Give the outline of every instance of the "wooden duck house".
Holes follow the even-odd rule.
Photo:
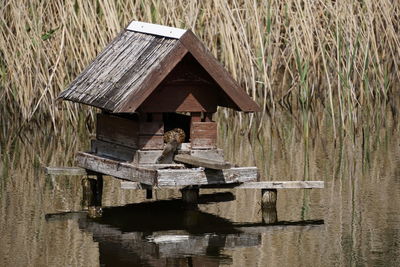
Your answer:
[[[97,107],[102,111],[97,114],[96,137],[91,143],[90,152],[77,152],[76,161],[80,168],[47,168],[48,174],[67,174],[72,175],[95,174],[97,179],[83,179],[85,206],[101,206],[102,174],[125,180],[120,183],[123,189],[146,189],[151,198],[151,189],[162,188],[180,188],[185,202],[196,203],[199,188],[223,187],[258,188],[263,190],[263,205],[268,211],[267,221],[272,222],[276,221],[276,210],[269,212],[276,202],[276,188],[323,188],[323,182],[318,181],[258,182],[258,171],[257,167],[234,167],[224,160],[222,150],[217,148],[217,125],[213,118],[218,106],[230,108],[238,111],[249,112],[259,111],[259,107],[246,93],[216,59],[211,54],[191,31],[134,21],[128,25],[60,95],[58,98]]]
[[[216,59],[210,53],[191,31],[134,21],[116,37],[70,85],[67,89],[60,94],[59,98],[100,108],[102,112],[97,115],[96,139],[91,141],[91,153],[82,152],[77,155],[78,165],[89,170],[151,185],[158,185],[150,170],[172,167],[176,169],[178,165],[171,158],[162,164],[155,164],[165,148],[165,133],[174,129],[182,129],[184,133],[184,142],[178,146],[178,154],[189,155],[186,159],[181,159],[181,163],[189,160],[194,166],[201,165],[193,162],[193,158],[221,162],[216,169],[224,168],[222,152],[217,147],[217,123],[211,118],[219,106],[230,108],[239,111],[251,112],[258,111],[259,107],[246,93]],[[124,163],[134,166],[130,171],[124,170]],[[251,180],[257,180],[257,170],[251,174]]]

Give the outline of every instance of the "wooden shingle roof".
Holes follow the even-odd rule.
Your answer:
[[[59,95],[60,99],[68,100],[93,106],[113,112],[135,112],[138,108],[188,52],[189,52],[209,74],[237,107],[237,110],[250,112],[259,110],[259,106],[253,101],[224,68],[211,54],[191,31],[140,22],[133,22],[121,32],[69,86],[66,90]]]

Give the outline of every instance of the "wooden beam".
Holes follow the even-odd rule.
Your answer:
[[[174,157],[174,161],[183,163],[195,166],[201,167],[218,170],[228,169],[232,167],[230,163],[217,161],[203,158],[193,156],[189,155],[179,154]]]
[[[126,30],[144,33],[148,34],[161,36],[178,39],[186,32],[186,31],[187,30],[178,28],[170,27],[162,25],[155,24],[142,22],[138,21],[132,21],[126,28]]]
[[[158,175],[157,178],[156,187],[175,188],[179,188],[192,185],[224,185],[232,183],[242,183],[253,182],[257,181],[258,177],[258,171],[257,167],[242,167],[240,168],[233,168],[221,170],[205,169],[201,168],[191,169],[179,169],[173,170],[167,169],[161,170],[157,170]]]
[[[184,164],[140,164],[139,167],[150,169],[156,169],[154,170],[163,169],[183,169],[185,168]]]
[[[211,185],[205,185],[201,187],[208,188],[214,188],[212,187],[221,188],[232,188],[255,189],[307,189],[320,188],[324,188],[324,181],[264,181],[260,182],[250,182],[238,184],[233,184]]]
[[[100,140],[93,139],[92,141],[91,139],[91,152],[92,152],[100,156],[102,156],[114,158],[121,160],[130,162],[133,161],[135,155],[137,150],[129,147],[116,144]]]
[[[53,175],[59,175],[72,176],[87,175],[88,173],[86,169],[78,167],[52,167],[48,166],[50,167],[44,167],[44,170],[46,174]]]
[[[135,190],[140,189],[152,189],[152,186],[143,184],[137,182],[125,181],[121,181],[120,184],[120,188],[123,189],[131,189]]]
[[[132,181],[139,182],[144,184],[153,185],[155,182],[157,171],[152,169],[149,169],[137,166],[124,162],[114,160],[98,156],[93,154],[82,152],[78,152],[76,156],[76,161],[79,166],[83,168],[88,169],[100,173]]]
[[[191,149],[189,154],[195,157],[204,158],[221,162],[224,161],[223,149],[206,149],[208,150],[200,149]],[[180,152],[179,150],[178,153]]]

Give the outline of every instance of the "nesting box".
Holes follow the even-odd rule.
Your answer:
[[[92,152],[99,155],[130,162],[149,163],[139,158],[138,151],[160,151],[164,148],[163,133],[172,129],[181,127],[186,133],[185,150],[216,150],[217,136],[217,124],[212,118],[219,105],[239,111],[251,112],[260,110],[258,106],[246,93],[223,67],[211,54],[191,31],[134,21],[118,35],[70,85],[67,89],[60,94],[59,98],[100,108],[102,113],[97,114],[96,139],[92,141]]]

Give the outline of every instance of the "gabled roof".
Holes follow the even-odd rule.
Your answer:
[[[211,54],[191,31],[158,25],[133,21],[115,38],[95,59],[59,96],[59,98],[93,106],[113,112],[135,112],[137,109],[182,59],[187,53],[191,54],[236,105],[240,111],[259,111],[259,107],[237,83],[225,69]]]

